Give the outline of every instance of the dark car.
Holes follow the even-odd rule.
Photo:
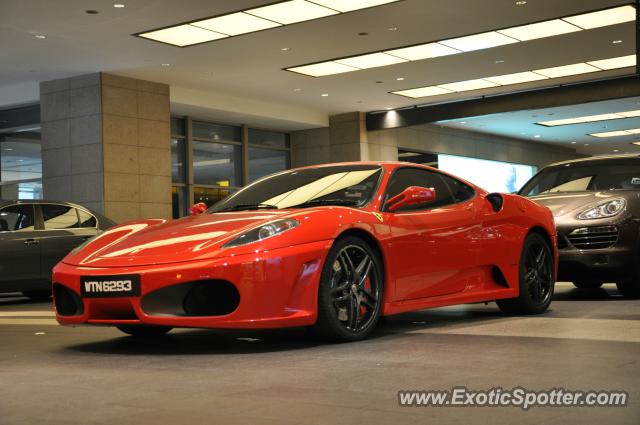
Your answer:
[[[552,209],[558,233],[559,261],[559,280],[572,281],[578,288],[597,288],[605,282],[615,282],[619,290],[624,296],[635,298],[640,297],[640,155],[619,155],[621,156],[596,157],[562,162],[545,167],[526,184],[518,193]]]
[[[66,202],[31,200],[21,201],[0,201],[0,293],[13,292],[21,292],[32,299],[47,299],[51,294],[51,269],[73,249],[88,239],[115,225],[112,221],[82,206]]]

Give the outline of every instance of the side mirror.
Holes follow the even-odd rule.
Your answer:
[[[433,188],[428,188],[416,186],[409,186],[404,191],[388,200],[386,204],[386,209],[391,212],[395,211],[402,207],[430,202],[436,200],[436,190]]]
[[[200,202],[195,204],[191,206],[190,211],[190,215],[195,216],[193,215],[198,215],[203,213],[207,210],[207,206],[204,202]]]

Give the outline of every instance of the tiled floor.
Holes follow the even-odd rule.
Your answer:
[[[173,332],[165,339],[152,343],[135,341],[110,328],[64,328],[57,325],[47,303],[30,303],[24,299],[0,294],[0,425],[17,424],[275,424],[418,424],[423,423],[528,424],[547,423],[576,424],[640,424],[640,301],[623,300],[612,286],[598,291],[584,291],[559,283],[551,312],[539,317],[505,317],[491,303],[423,311],[385,319],[371,340],[349,344],[323,344],[306,337],[302,330],[262,333],[238,333],[182,330]],[[532,408],[526,411],[513,407],[399,407],[397,391],[404,389],[447,390],[457,385],[478,389],[522,387],[537,390],[559,387],[578,390],[624,390],[631,394],[628,406],[616,408]]]

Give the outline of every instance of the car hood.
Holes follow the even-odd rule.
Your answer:
[[[121,267],[171,263],[201,259],[210,257],[220,250],[221,245],[235,235],[260,225],[291,214],[292,210],[282,211],[271,210],[267,211],[249,211],[209,214],[208,213],[176,220],[144,220],[122,224],[103,233],[84,246],[71,252],[62,262],[77,266],[100,267]]]
[[[592,192],[563,192],[545,193],[530,197],[529,199],[550,209],[557,220],[565,217],[574,219],[576,215],[585,210],[600,204],[614,198],[626,198],[628,194],[621,191],[596,191]]]

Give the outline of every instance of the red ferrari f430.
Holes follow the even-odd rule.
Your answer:
[[[548,308],[553,294],[557,260],[556,233],[551,212],[546,208],[517,195],[488,193],[479,187],[433,168],[406,163],[357,162],[315,166],[284,171],[258,180],[199,214],[176,220],[150,219],[120,224],[79,246],[58,264],[53,271],[54,296],[57,319],[63,325],[85,324],[115,326],[126,333],[145,336],[162,334],[175,327],[255,329],[294,327],[314,327],[319,334],[335,340],[358,340],[370,334],[381,316],[434,307],[495,300],[502,311],[515,314],[540,314]]]

